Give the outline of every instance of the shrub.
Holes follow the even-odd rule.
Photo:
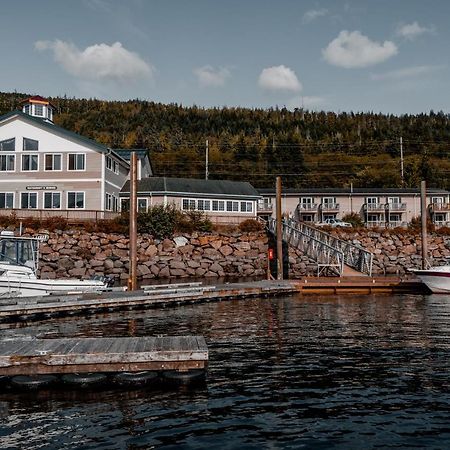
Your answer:
[[[254,219],[247,219],[245,220],[239,224],[239,227],[240,231],[245,232],[255,232],[260,231],[263,229],[263,225],[258,221]]]
[[[161,239],[162,238],[171,237],[174,233],[178,218],[179,213],[173,205],[169,205],[165,206],[161,205],[155,205],[146,212],[139,213],[137,219],[138,232],[151,234],[153,237]]]
[[[191,210],[192,211],[179,212],[176,222],[176,230],[180,232],[190,232],[194,231],[207,232],[211,231],[213,227],[212,223],[203,211],[199,211]]]
[[[358,213],[351,213],[347,214],[341,219],[345,222],[351,223],[353,227],[358,228],[364,227],[364,225],[363,221],[361,217]]]
[[[43,219],[42,225],[44,228],[50,231],[60,230],[63,231],[67,229],[68,224],[67,219],[61,216],[56,216],[54,217],[50,217],[44,220]]]
[[[408,230],[415,232],[419,232],[421,229],[421,216],[416,216],[418,217],[414,217],[408,225]],[[435,230],[435,226],[428,217],[427,220],[427,232],[431,232]]]
[[[38,219],[40,218],[32,217],[28,217],[22,220],[22,226],[25,228],[32,228],[30,229],[38,230],[41,226],[41,221]]]
[[[6,228],[10,226],[16,227],[20,224],[18,220],[15,212],[13,212],[8,216],[0,216],[0,227],[5,228]]]

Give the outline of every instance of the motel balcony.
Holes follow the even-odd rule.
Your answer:
[[[329,212],[339,212],[340,207],[339,203],[323,203],[319,205],[319,207],[322,212],[328,213]]]
[[[383,220],[378,220],[374,221],[369,221],[365,222],[365,226],[368,228],[386,228],[386,222]]]
[[[257,213],[260,214],[272,214],[273,210],[274,212],[273,204],[270,202],[258,201],[257,206]]]
[[[319,207],[319,205],[315,203],[299,203],[297,206],[297,210],[299,213],[312,212],[317,212]]]
[[[406,211],[407,206],[406,203],[402,203],[394,202],[392,203],[387,203],[386,205],[386,209],[387,209],[391,212],[402,212]]]
[[[374,212],[384,212],[386,208],[386,205],[383,203],[366,203],[362,206],[365,211]]]
[[[442,203],[438,202],[440,203],[431,203],[429,207],[432,212],[450,212],[450,203]]]

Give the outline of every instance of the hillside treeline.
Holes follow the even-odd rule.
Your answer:
[[[257,187],[274,186],[274,176],[281,175],[285,186],[295,187],[346,186],[350,184],[361,187],[393,187],[402,185],[400,155],[400,136],[403,140],[403,186],[416,187],[423,178],[433,187],[449,188],[450,116],[442,112],[399,116],[372,113],[316,112],[299,109],[292,111],[282,108],[267,109],[186,107],[176,104],[163,104],[141,100],[119,101],[105,101],[94,99],[50,98],[57,109],[55,119],[58,125],[91,138],[113,148],[148,148],[156,175],[204,178],[206,139],[209,147],[209,178],[251,181]],[[28,94],[0,93],[0,114],[20,107],[20,101],[27,98]]]

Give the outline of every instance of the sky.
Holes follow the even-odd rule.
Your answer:
[[[0,89],[47,96],[90,97],[111,100],[139,99],[204,107],[237,106],[255,108],[285,107],[337,111],[369,111],[398,114],[437,111],[450,112],[450,26],[450,0],[117,0],[16,0],[2,2],[0,36]]]

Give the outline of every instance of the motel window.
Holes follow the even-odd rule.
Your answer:
[[[210,200],[206,200],[200,199],[197,202],[197,209],[200,211],[209,211],[211,207],[210,204]]]
[[[106,167],[108,170],[112,170],[112,161],[111,157],[107,156],[106,157]]]
[[[432,197],[432,203],[435,204],[443,204],[444,202],[444,201],[443,197]]]
[[[193,199],[182,199],[182,209],[185,210],[195,210],[196,208],[196,201]]]
[[[68,170],[71,171],[81,171],[85,170],[85,161],[86,155],[81,153],[73,154],[74,153],[69,153],[68,158]]]
[[[61,207],[61,194],[58,192],[44,192],[44,208],[47,209],[60,209]]]
[[[46,154],[45,157],[45,170],[48,171],[61,171],[62,169],[62,155],[60,154]]]
[[[38,160],[39,156],[36,154],[23,154],[22,157],[22,171],[38,171]]]
[[[0,171],[14,171],[15,169],[15,155],[12,155],[0,154]]]
[[[83,192],[68,192],[67,195],[67,208],[70,209],[84,209],[85,207],[85,193]]]
[[[23,138],[23,150],[26,151],[38,151],[39,147],[39,142],[36,140],[31,139],[27,138]]]
[[[219,209],[219,201],[217,200],[213,200],[212,203],[212,210],[214,211],[218,211]]]
[[[336,204],[336,198],[334,197],[324,197],[322,201],[324,206],[332,207],[333,206]]]
[[[6,140],[0,141],[0,151],[7,151],[11,152],[15,151],[15,138],[11,138]]]
[[[400,204],[400,197],[388,197],[388,202],[389,204],[393,204],[397,205]]]
[[[21,208],[24,209],[37,209],[37,193],[35,192],[24,192],[26,193],[21,193]]]
[[[301,197],[300,202],[303,205],[308,206],[312,206],[313,202],[313,198],[311,197]]]
[[[36,105],[38,104],[34,105],[34,112],[36,116],[43,116],[43,105]]]
[[[148,208],[148,199],[146,198],[138,198],[137,201],[137,206],[138,212],[147,212]]]
[[[378,197],[367,197],[366,199],[366,203],[370,205],[377,205],[379,201]]]
[[[239,202],[237,201],[227,201],[226,204],[226,208],[227,212],[239,212]]]
[[[121,201],[121,211],[129,211],[130,206],[130,202],[129,198],[122,198]]]
[[[0,208],[2,209],[9,208],[13,208],[14,206],[14,193],[0,193]]]

